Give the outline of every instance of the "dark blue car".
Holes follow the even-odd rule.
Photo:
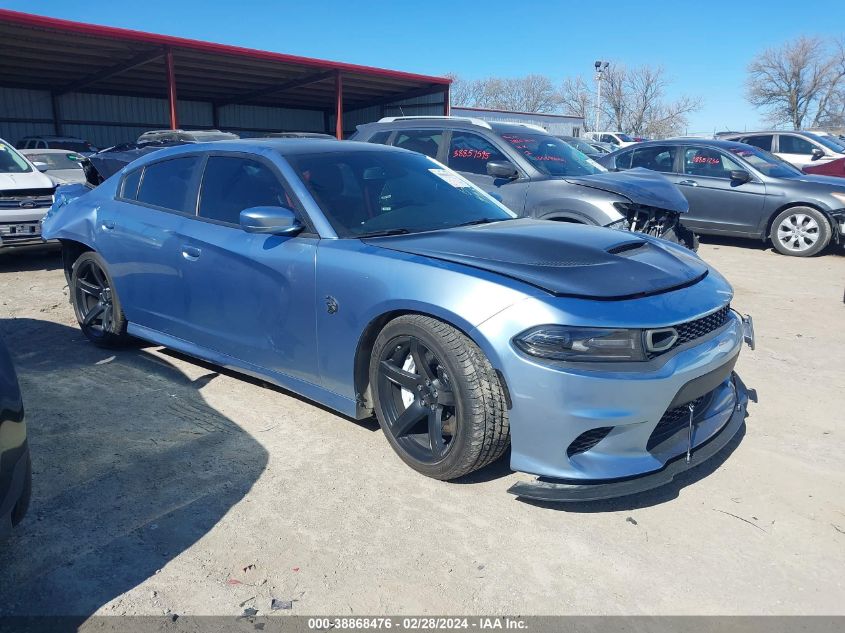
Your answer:
[[[61,240],[73,306],[85,336],[98,345],[116,345],[131,335],[276,383],[354,418],[376,415],[390,444],[407,464],[427,476],[450,481],[491,463],[512,446],[511,467],[547,478],[544,482],[516,486],[520,495],[567,500],[609,497],[654,487],[718,452],[743,425],[748,394],[733,369],[744,339],[753,340],[749,321],[730,308],[732,289],[723,277],[690,250],[655,237],[627,231],[520,218],[466,179],[425,155],[375,144],[304,139],[269,139],[188,145],[160,150],[133,162],[97,188],[62,191],[44,223],[45,236]]]

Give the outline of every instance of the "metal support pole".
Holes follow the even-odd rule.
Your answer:
[[[55,133],[58,137],[62,135],[62,126],[60,109],[59,96],[57,93],[53,92],[51,94],[52,114]]]
[[[450,87],[451,86],[447,85],[443,92],[444,106],[444,115],[449,117],[450,113]]]
[[[342,75],[340,71],[337,71],[335,75],[335,112],[336,118],[335,135],[338,140],[343,140],[343,88]]]
[[[595,112],[595,124],[594,131],[597,132],[599,131],[600,119],[601,89],[602,79],[602,75],[601,71],[596,73],[597,91],[597,96]]]
[[[168,91],[169,110],[170,118],[170,129],[178,129],[177,110],[177,97],[175,76],[172,50],[167,49],[165,56],[166,64]]]

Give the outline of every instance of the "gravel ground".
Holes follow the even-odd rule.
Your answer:
[[[240,614],[248,607],[267,614],[272,598],[290,602],[292,614],[644,614],[845,614],[845,430],[843,410],[845,375],[845,253],[841,248],[811,260],[783,257],[752,242],[710,239],[700,249],[736,286],[735,307],[755,316],[757,351],[743,350],[737,369],[759,396],[744,433],[725,460],[694,470],[670,488],[618,501],[558,507],[518,501],[504,491],[526,475],[510,473],[505,459],[458,483],[441,483],[415,474],[393,454],[375,422],[354,422],[281,390],[156,347],[140,346],[114,353],[88,345],[76,327],[55,250],[34,249],[0,253],[0,328],[15,357],[27,409],[34,468],[34,498],[28,517],[0,550],[0,614]]]

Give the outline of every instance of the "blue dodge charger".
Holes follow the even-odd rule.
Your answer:
[[[115,346],[134,336],[274,383],[352,417],[365,418],[375,414],[393,450],[410,466],[426,476],[449,481],[490,464],[511,447],[511,468],[541,476],[510,489],[521,496],[560,501],[589,500],[629,494],[660,485],[719,452],[744,424],[748,393],[733,369],[744,340],[753,344],[751,321],[731,309],[732,289],[723,277],[689,250],[656,238],[624,231],[517,218],[508,209],[456,173],[424,155],[379,145],[311,139],[265,139],[196,144],[160,150],[131,163],[94,190],[67,188],[43,222],[44,237],[61,241],[73,307],[84,334],[96,345]]]

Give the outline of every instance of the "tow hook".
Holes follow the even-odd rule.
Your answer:
[[[741,317],[743,328],[743,340],[753,351],[755,348],[755,335],[752,316],[748,315],[741,315]]]

